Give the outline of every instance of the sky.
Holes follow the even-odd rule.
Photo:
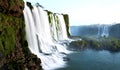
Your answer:
[[[120,0],[26,0],[24,1],[28,1],[32,3],[33,5],[38,2],[40,5],[44,6],[44,8],[53,12],[58,13],[68,14],[69,16],[70,26],[75,25],[73,26],[78,25],[83,25],[98,24],[107,24],[116,23],[120,23]]]

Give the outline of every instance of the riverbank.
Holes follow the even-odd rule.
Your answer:
[[[72,48],[78,50],[83,50],[87,48],[91,48],[97,50],[107,50],[113,52],[119,52],[120,50],[120,40],[116,38],[112,38],[108,37],[108,38],[103,37],[97,38],[83,37],[81,37],[82,40],[73,41],[68,45]]]

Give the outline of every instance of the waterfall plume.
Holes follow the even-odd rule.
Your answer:
[[[65,65],[65,61],[62,59],[67,55],[64,55],[71,52],[67,50],[67,46],[64,43],[62,44],[57,43],[62,40],[66,40],[68,39],[67,34],[65,23],[64,16],[61,14],[54,13],[44,10],[41,6],[37,5],[38,6],[33,6],[31,10],[25,3],[25,7],[23,12],[24,12],[25,23],[26,27],[26,37],[28,42],[28,46],[32,53],[37,55],[41,60],[42,61],[42,65],[43,69],[48,70],[50,70],[56,68],[61,67]],[[61,53],[66,53],[64,54]]]
[[[97,36],[100,37],[108,37],[109,35],[109,26],[111,25],[98,25],[98,32]]]

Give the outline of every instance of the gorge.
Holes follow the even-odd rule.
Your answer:
[[[120,65],[120,35],[120,24],[108,25],[103,24],[103,25],[97,24],[99,25],[81,26],[69,26],[69,15],[67,14],[59,13],[55,13],[45,9],[45,8],[38,3],[34,4],[36,5],[31,5],[31,3],[29,2],[23,2],[23,0],[0,0],[0,70],[95,70],[118,70],[120,69],[119,65]]]

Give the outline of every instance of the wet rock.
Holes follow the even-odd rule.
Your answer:
[[[59,52],[62,54],[67,55],[67,54],[63,52]]]
[[[30,2],[28,2],[26,3],[29,8],[32,9],[33,9],[33,7]]]
[[[70,58],[66,57],[63,57],[63,61],[70,61]]]
[[[45,55],[52,55],[52,53],[42,53]]]

